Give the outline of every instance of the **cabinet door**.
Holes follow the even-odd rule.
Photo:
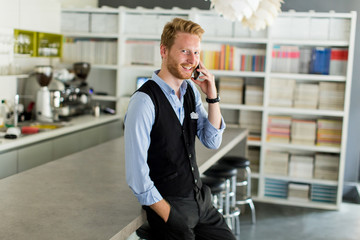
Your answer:
[[[81,150],[80,139],[80,134],[78,133],[74,133],[68,135],[59,137],[55,139],[52,141],[53,145],[53,160],[63,157],[77,152]]]
[[[108,141],[119,137],[122,135],[123,135],[123,128],[122,121],[118,120],[119,121],[112,122],[108,124],[106,124],[100,127],[99,132],[100,143]]]
[[[20,24],[19,28],[21,29],[34,31],[55,33],[59,33],[60,31],[61,10],[61,6],[59,1],[53,0],[20,0],[20,10],[19,14],[20,18]]]
[[[36,144],[23,148],[18,151],[18,172],[24,171],[31,168],[35,167],[53,160],[52,157],[53,148],[52,150],[52,141],[48,141],[40,143]]]
[[[19,1],[21,0],[14,0],[10,1],[6,0],[0,0],[0,27],[11,28],[18,28],[19,26]]]
[[[94,127],[85,130],[80,133],[80,142],[81,150],[89,148],[98,144],[101,142],[100,131],[101,133],[100,128],[102,127]]]
[[[17,152],[16,150],[14,151],[8,152],[0,154],[1,155],[0,166],[0,179],[17,173]]]

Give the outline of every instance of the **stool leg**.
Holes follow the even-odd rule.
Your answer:
[[[256,222],[256,220],[255,207],[252,200],[251,198],[249,201],[249,205],[251,209],[252,217],[252,223],[255,224]]]

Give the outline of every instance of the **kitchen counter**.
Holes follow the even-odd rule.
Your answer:
[[[10,177],[0,180],[0,210],[2,219],[0,225],[0,239],[23,240],[21,239],[52,240],[81,240],[102,239],[121,240],[125,239],[145,221],[145,216],[137,200],[127,185],[125,180],[124,157],[124,138],[120,137],[88,149],[45,164]],[[246,141],[247,130],[227,128],[224,134],[221,146],[218,150],[210,150],[197,143],[196,147],[198,164],[202,173],[225,154],[242,141]]]
[[[54,138],[70,133],[99,125],[113,121],[119,120],[121,118],[116,115],[100,115],[100,117],[95,117],[91,115],[82,115],[84,116],[73,117],[71,121],[67,122],[64,122],[64,127],[34,134],[22,136],[16,139],[8,139],[0,138],[0,152],[11,150],[17,148],[31,144],[36,142],[43,141],[49,139]]]

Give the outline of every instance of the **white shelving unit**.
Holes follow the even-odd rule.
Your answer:
[[[117,64],[112,66],[94,65],[94,68],[100,68],[107,71],[116,71],[116,75],[113,80],[117,83],[115,93],[111,96],[98,96],[106,101],[116,101],[118,113],[123,116],[126,110],[127,104],[131,95],[136,89],[136,78],[141,77],[151,77],[153,71],[160,68],[159,41],[164,24],[176,16],[192,20],[200,24],[206,31],[203,37],[203,44],[220,45],[226,44],[241,48],[254,48],[261,49],[265,54],[266,58],[264,71],[242,71],[237,68],[233,70],[225,70],[211,69],[212,73],[218,78],[223,77],[233,77],[247,79],[261,83],[263,88],[263,100],[261,105],[251,105],[232,103],[220,103],[227,125],[241,126],[239,116],[244,112],[257,112],[261,114],[261,140],[248,139],[248,147],[259,149],[259,171],[253,173],[256,196],[253,197],[258,201],[282,204],[329,209],[338,209],[342,200],[342,195],[346,140],[348,129],[348,122],[353,60],[356,12],[345,13],[287,12],[281,13],[273,26],[267,30],[255,32],[244,29],[239,22],[229,22],[221,18],[213,11],[193,9],[189,10],[183,10],[175,8],[170,10],[160,9],[146,9],[142,8],[130,9],[121,7],[114,10],[66,10],[62,12],[71,12],[117,14],[118,18],[118,33],[99,34],[74,32],[70,33],[66,32],[64,36],[105,39],[118,39],[118,49]],[[272,71],[272,54],[274,46],[280,45],[306,47],[343,48],[348,49],[348,54],[346,74],[340,75],[328,75],[297,73],[286,73]],[[270,104],[271,79],[290,79],[298,83],[345,83],[344,106],[342,110],[313,109],[306,109],[290,107],[277,107]],[[288,116],[296,118],[316,120],[320,118],[342,120],[341,146],[324,146],[269,142],[267,140],[268,118],[273,115]],[[290,154],[330,154],[339,157],[338,175],[337,180],[292,177],[266,173],[265,158],[269,150],[273,151],[286,152]],[[310,186],[309,199],[301,199],[270,197],[266,194],[269,181],[280,181],[287,190],[288,183],[306,184]],[[315,201],[311,197],[319,187],[323,187],[325,192],[332,192],[332,199]]]
[[[117,78],[119,66],[118,65],[118,43],[119,33],[118,29],[119,21],[119,11],[116,9],[62,9],[62,34],[65,36],[63,64],[70,68],[74,62],[82,61],[91,62],[91,68],[90,74],[87,80],[90,86],[94,88],[95,93],[92,97],[92,100],[112,105],[116,108],[119,99],[116,90],[116,86],[118,82]],[[109,55],[104,46],[99,45],[106,42],[114,42],[111,51],[114,55],[111,60],[102,58],[99,62],[99,53],[105,56]],[[79,46],[66,50],[69,46],[65,43],[69,41],[81,41],[89,43],[98,44],[98,46],[92,46],[87,45]],[[103,92],[109,95],[97,95],[96,92]],[[69,53],[68,51],[72,52],[73,54]]]

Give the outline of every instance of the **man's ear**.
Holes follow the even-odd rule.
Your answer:
[[[164,59],[166,57],[168,49],[167,51],[167,49],[164,45],[160,45],[160,50],[161,58]]]

